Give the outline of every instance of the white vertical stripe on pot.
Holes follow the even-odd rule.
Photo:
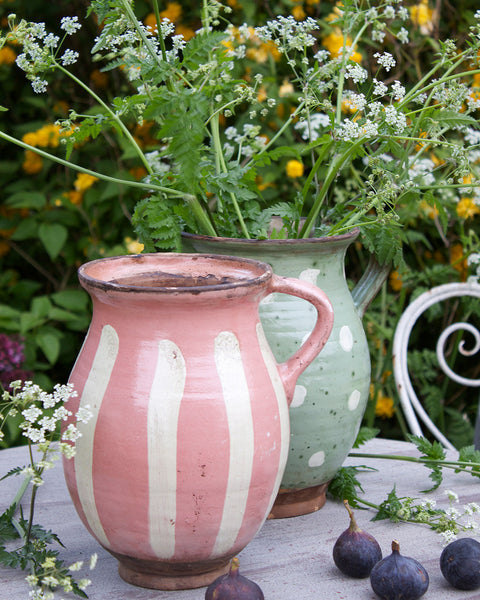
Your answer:
[[[250,396],[238,340],[233,332],[223,331],[216,337],[214,353],[216,366],[223,392],[229,431],[229,468],[226,494],[220,528],[217,536],[212,555],[222,555],[231,549],[239,533],[244,517],[249,491],[252,473],[254,454],[253,420],[251,411]]]
[[[157,362],[149,399],[147,433],[148,449],[149,491],[149,535],[151,547],[159,558],[167,559],[173,557],[175,550],[175,535],[177,483],[177,442],[179,411],[184,392],[186,377],[186,366],[184,358],[179,348],[174,342],[165,339],[159,342]]]
[[[104,547],[108,548],[110,545],[100,520],[95,502],[93,479],[93,449],[96,426],[102,403],[119,350],[119,339],[117,333],[111,325],[104,325],[90,372],[86,381],[80,402],[80,407],[88,406],[93,416],[81,429],[82,436],[76,441],[75,470],[76,480],[79,497],[84,514],[93,533]]]
[[[260,349],[272,383],[276,397],[278,406],[278,412],[280,420],[280,426],[281,444],[278,471],[275,483],[270,500],[268,509],[265,515],[266,520],[274,503],[279,489],[286,465],[288,456],[290,439],[290,429],[289,410],[284,386],[279,373],[276,362],[260,321],[256,328]]]

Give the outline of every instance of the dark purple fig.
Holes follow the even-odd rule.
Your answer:
[[[440,565],[441,571],[446,580],[454,587],[461,590],[474,590],[480,587],[480,543],[472,538],[464,538],[454,541],[444,548],[440,557]]]
[[[264,600],[264,596],[262,590],[257,584],[245,577],[239,574],[239,560],[235,556],[231,562],[229,572],[219,577],[208,586],[205,595],[205,600]]]
[[[394,540],[392,543],[392,554],[384,558],[374,566],[370,575],[370,580],[373,591],[383,600],[416,600],[422,596],[427,590],[429,585],[429,577],[427,572],[423,566],[415,559],[401,555],[398,541]]]
[[[382,557],[382,553],[379,545],[375,538],[370,534],[360,529],[357,525],[352,511],[347,501],[345,499],[344,504],[350,516],[350,526],[338,538],[333,548],[333,559],[337,567],[345,574],[351,577],[358,578],[364,578],[368,577],[373,567]]]

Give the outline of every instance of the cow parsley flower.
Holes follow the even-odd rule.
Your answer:
[[[374,54],[374,58],[376,58],[377,62],[380,66],[384,67],[387,72],[391,70],[396,64],[396,62],[394,58],[390,53],[386,52],[382,53],[382,54],[378,52]]]
[[[72,35],[82,27],[78,20],[77,15],[72,17],[64,17],[61,19],[61,23],[60,27],[65,31],[67,35]]]
[[[69,49],[64,52],[64,53],[60,60],[60,61],[63,65],[64,66],[68,66],[73,64],[77,61],[79,57],[79,53],[75,51]]]

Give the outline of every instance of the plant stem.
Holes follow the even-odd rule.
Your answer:
[[[210,124],[212,135],[213,145],[215,152],[216,159],[219,167],[224,173],[228,173],[228,171],[223,154],[220,137],[219,128],[219,120],[218,115],[211,119]],[[230,197],[241,228],[242,233],[245,238],[250,239],[250,236],[242,215],[236,196],[230,191]]]
[[[89,94],[90,94],[95,101],[105,110],[116,123],[130,143],[149,174],[152,175],[153,171],[143,152],[129,130],[118,116],[99,96],[78,78],[58,63],[55,63],[56,67],[64,74],[72,80]]]
[[[480,475],[480,463],[463,461],[452,461],[441,459],[435,459],[420,457],[414,457],[402,455],[365,453],[357,452],[350,452],[349,457],[393,460],[397,460],[411,462],[428,465],[436,465],[461,471],[470,468],[479,472]]]
[[[5,133],[0,130],[0,137],[25,149],[34,152],[47,159],[82,173],[90,175],[99,179],[118,184],[141,189],[148,191],[156,191],[179,198],[188,196],[184,192],[152,183],[140,182],[112,177],[80,166],[67,160],[61,158],[44,151],[39,148],[32,146]]]
[[[299,234],[299,238],[308,238],[311,230],[333,181],[351,154],[355,152],[358,147],[365,141],[361,138],[350,146],[345,153],[337,157],[331,164],[320,191],[313,205]],[[318,168],[317,162],[315,166]]]

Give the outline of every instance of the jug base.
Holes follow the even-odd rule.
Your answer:
[[[322,508],[326,501],[326,493],[329,482],[303,489],[280,489],[268,518],[273,519],[286,518],[308,514],[316,511]]]
[[[231,557],[224,557],[220,559],[198,563],[172,563],[160,561],[137,559],[112,553],[119,562],[118,571],[121,578],[128,583],[140,587],[151,589],[170,591],[199,588],[207,586],[220,576],[229,571]]]

